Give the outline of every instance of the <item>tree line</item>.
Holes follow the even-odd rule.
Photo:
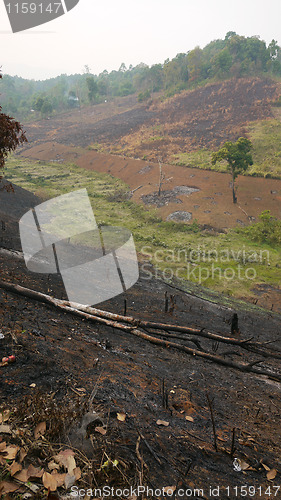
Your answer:
[[[105,70],[98,75],[92,74],[90,68],[86,65],[82,74],[64,75],[42,81],[28,80],[17,76],[13,77],[6,74],[1,83],[2,103],[4,111],[10,114],[17,114],[21,119],[25,119],[33,113],[46,117],[52,113],[84,105],[98,103],[116,96],[126,96],[137,92],[139,102],[149,100],[154,92],[164,92],[166,96],[171,96],[183,90],[211,81],[222,80],[235,77],[259,76],[263,74],[281,77],[281,48],[276,40],[272,40],[268,45],[257,36],[247,37],[241,36],[231,31],[226,34],[225,38],[212,41],[202,49],[198,46],[186,53],[178,53],[175,58],[151,66],[141,63],[134,67],[131,65],[127,68],[123,62],[118,69],[110,72]]]

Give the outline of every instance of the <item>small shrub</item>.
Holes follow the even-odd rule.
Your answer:
[[[138,94],[138,102],[141,102],[146,101],[151,98],[151,94],[149,90],[145,90],[147,91],[141,92]]]
[[[251,240],[263,243],[268,243],[274,245],[281,244],[281,220],[278,220],[272,216],[270,211],[266,210],[261,213],[259,217],[260,221],[248,227],[239,230],[239,232],[242,232],[248,236]]]

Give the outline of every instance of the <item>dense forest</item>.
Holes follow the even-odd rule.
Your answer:
[[[15,76],[4,75],[0,85],[1,99],[4,112],[12,115],[16,114],[20,119],[27,119],[31,116],[45,117],[53,113],[84,105],[98,103],[116,96],[124,96],[137,93],[139,102],[149,100],[153,93],[162,91],[166,97],[182,91],[211,81],[222,80],[234,77],[256,76],[264,74],[272,76],[281,76],[281,48],[274,39],[268,46],[258,36],[248,37],[240,36],[234,32],[228,32],[223,40],[219,39],[211,42],[202,49],[198,46],[186,53],[179,53],[171,60],[167,59],[164,63],[155,64],[150,67],[143,63],[127,68],[123,62],[119,69],[109,72],[105,70],[98,75],[91,74],[89,66],[85,66],[83,74],[63,75],[43,81],[30,80]]]

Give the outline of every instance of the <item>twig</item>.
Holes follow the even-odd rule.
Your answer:
[[[141,464],[142,470],[143,468],[143,466],[147,468],[149,467],[147,465],[140,454],[139,449],[140,442],[141,438],[141,437],[139,434],[136,444],[136,453],[137,457],[139,460]]]
[[[233,458],[235,450],[235,430],[237,429],[233,428],[232,433],[232,440],[230,454],[232,458]]]
[[[216,434],[215,423],[214,419],[213,412],[212,402],[211,402],[208,394],[206,395],[210,411],[212,424],[214,440],[214,447],[216,452],[218,451],[217,444],[217,438]]]
[[[134,421],[135,426],[140,438],[141,438],[149,451],[158,463],[160,465],[162,465],[162,463],[161,461],[149,444],[140,431],[137,426],[135,422]]]

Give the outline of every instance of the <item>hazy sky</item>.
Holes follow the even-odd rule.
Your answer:
[[[48,23],[21,33],[12,34],[3,0],[0,0],[0,64],[4,73],[21,76],[26,78],[43,79],[65,73],[70,74],[83,72],[84,65],[88,65],[94,75],[106,70],[118,69],[121,63],[136,65],[142,61],[150,65],[173,57],[180,52],[186,52],[198,45],[203,47],[212,40],[224,37],[227,31],[235,31],[239,34],[246,36],[258,35],[268,43],[274,38],[281,44],[281,0],[122,0],[81,0],[76,7],[63,16]]]

